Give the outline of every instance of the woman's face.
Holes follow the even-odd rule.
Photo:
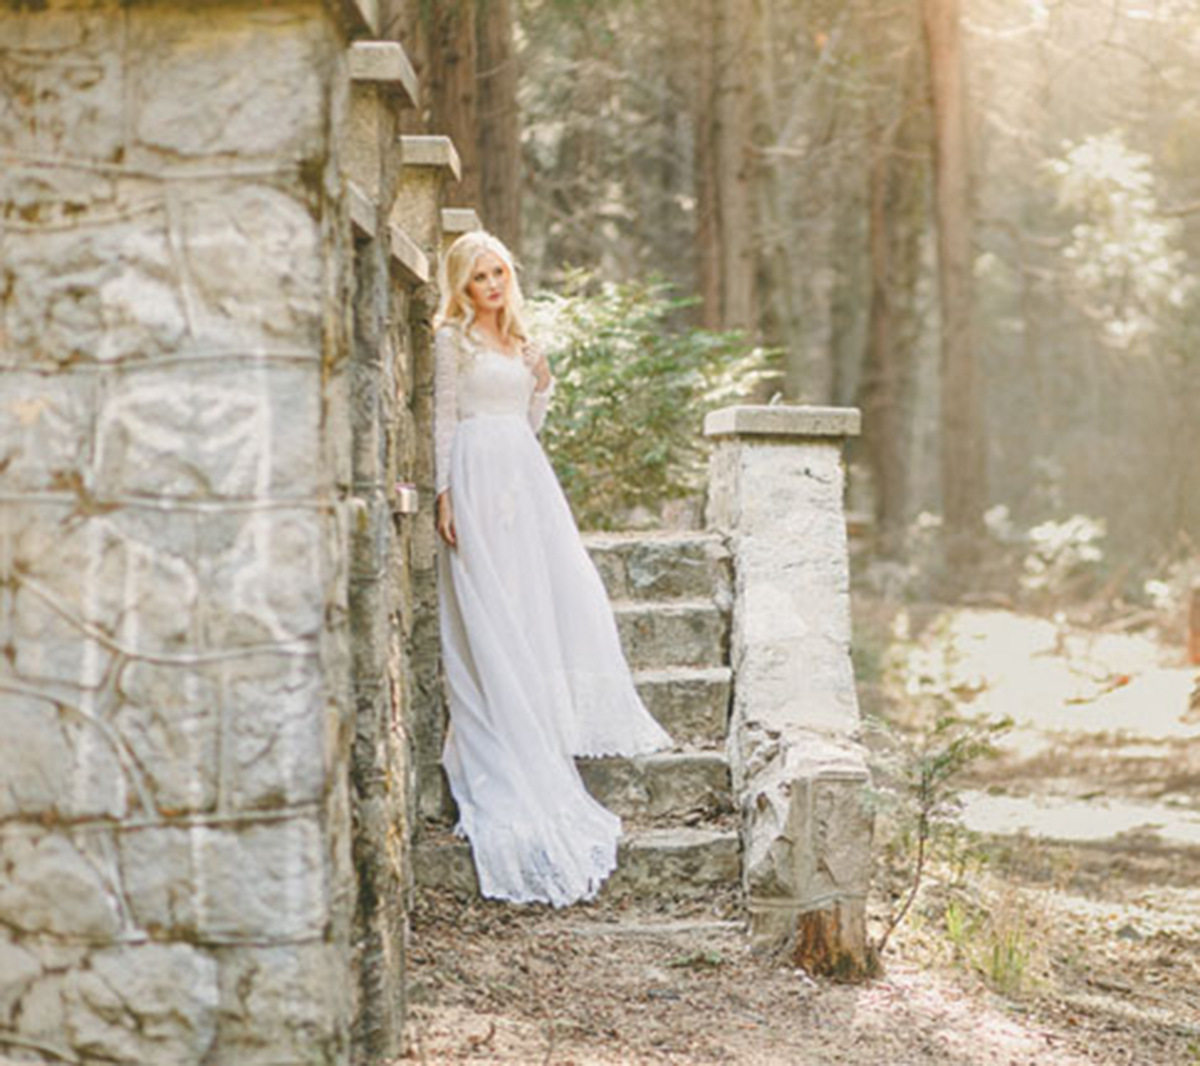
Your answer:
[[[486,311],[497,312],[506,304],[508,289],[508,271],[502,260],[493,252],[484,252],[475,260],[466,288],[467,294],[474,303],[477,315]]]

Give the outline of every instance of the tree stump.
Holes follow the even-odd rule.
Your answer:
[[[830,907],[808,912],[799,916],[791,962],[813,976],[822,976],[844,981],[854,981],[875,975],[879,969],[877,956],[866,936],[862,901],[844,899]]]

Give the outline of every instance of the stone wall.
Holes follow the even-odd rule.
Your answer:
[[[352,343],[353,256],[337,134],[350,107],[343,6],[298,0],[260,3],[50,2],[0,5],[0,687],[0,1053],[19,1061],[167,1063],[344,1063],[356,1009],[351,950],[357,887],[351,862],[350,744],[378,676],[395,682],[396,630],[368,663],[350,654],[351,616],[361,619],[375,553],[350,547],[393,519],[377,494],[393,469],[372,467],[372,441],[351,432],[351,411],[377,383],[379,397],[401,396],[394,363],[366,366],[370,334]],[[382,264],[360,261],[358,281],[390,305]],[[392,715],[398,702],[381,697],[368,713]]]

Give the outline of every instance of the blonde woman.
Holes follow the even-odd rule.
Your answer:
[[[435,449],[441,633],[451,715],[442,761],[459,811],[458,831],[469,839],[483,895],[518,902],[542,901],[561,906],[592,896],[615,866],[620,820],[586,792],[573,757],[641,753],[667,747],[671,740],[642,705],[625,662],[604,588],[580,540],[571,512],[537,438],[555,384],[545,357],[526,331],[515,263],[502,241],[478,230],[458,238],[443,257],[442,303],[435,320]]]

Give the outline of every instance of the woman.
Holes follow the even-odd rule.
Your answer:
[[[570,510],[537,439],[554,383],[544,355],[530,340],[522,319],[522,301],[512,256],[496,237],[478,230],[458,238],[444,256],[441,305],[435,320],[435,451],[440,588],[440,623],[451,718],[442,760],[459,810],[458,831],[469,839],[483,895],[518,902],[544,901],[560,906],[592,897],[615,866],[620,820],[586,792],[573,757],[641,753],[668,746],[671,740],[641,704],[622,654],[605,590],[579,538]]]

